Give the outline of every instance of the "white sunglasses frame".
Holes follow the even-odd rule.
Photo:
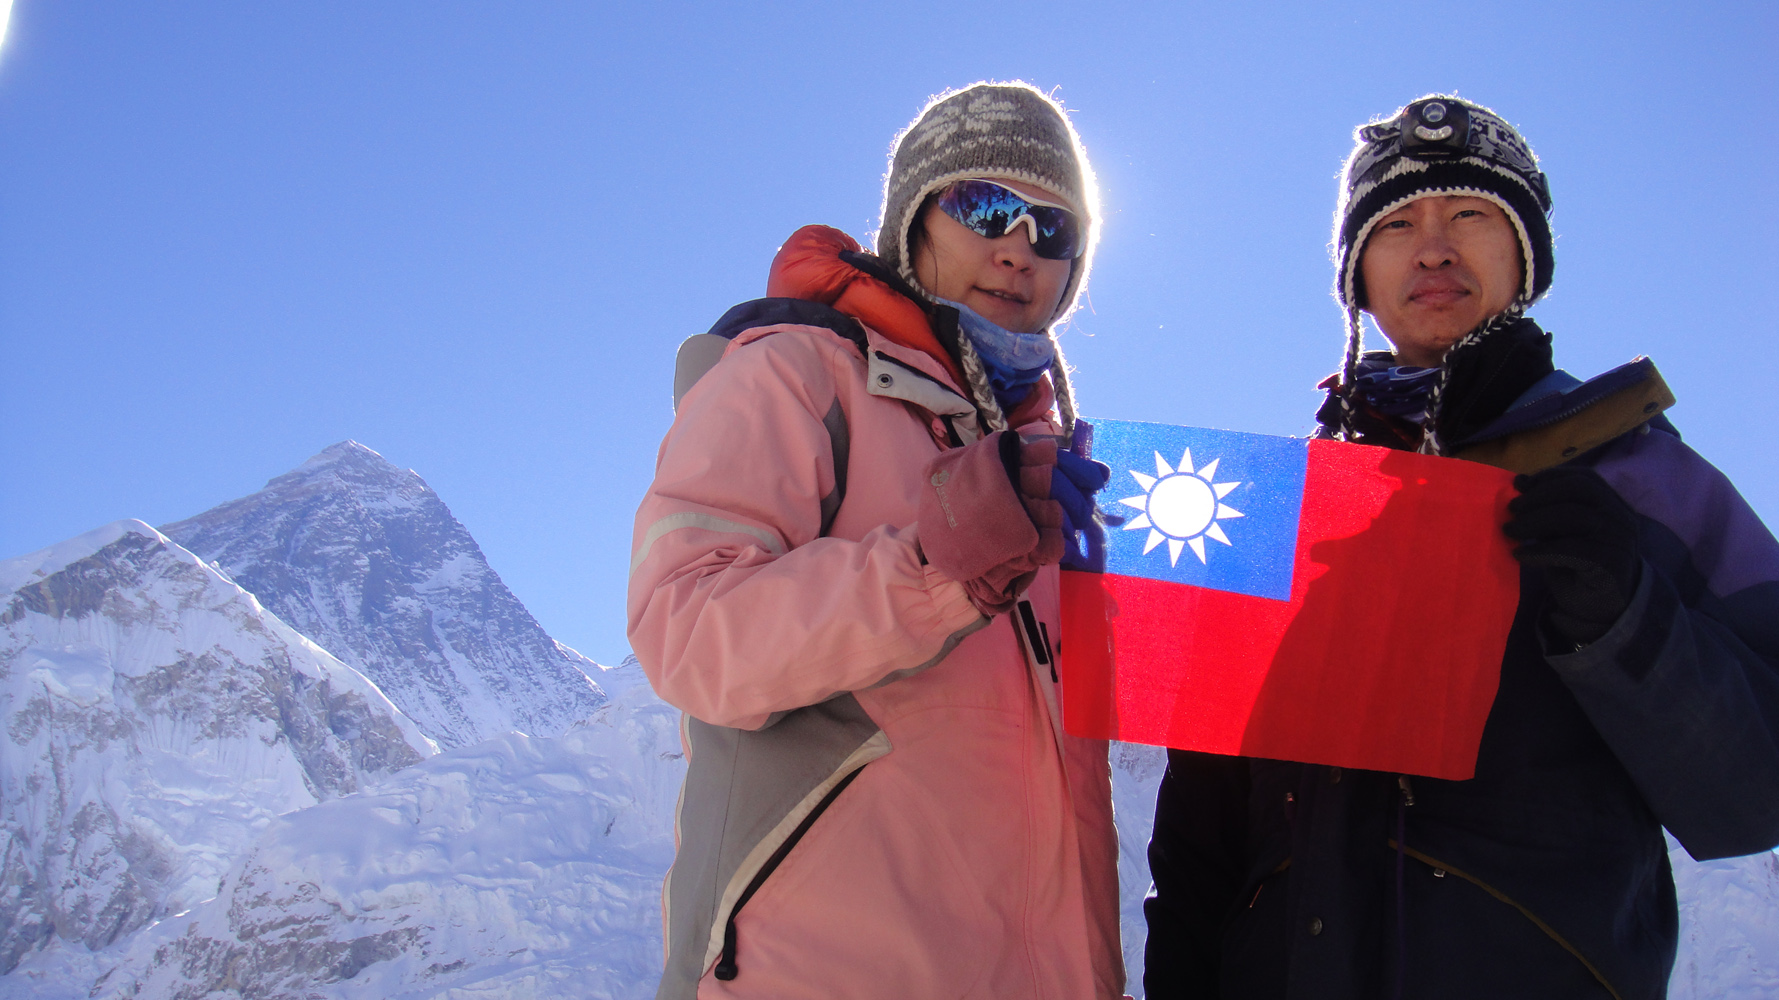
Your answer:
[[[1065,212],[1075,219],[1077,227],[1082,225],[1079,214],[1068,206],[1050,202],[1028,195],[994,178],[986,177],[963,177],[951,182],[942,191],[954,184],[971,181],[989,184],[1009,193],[1031,206],[1054,208]],[[1028,243],[1035,246],[1039,238],[1035,218],[1027,211],[1023,211],[1010,222],[1002,236],[1011,235],[1023,222],[1028,232]]]

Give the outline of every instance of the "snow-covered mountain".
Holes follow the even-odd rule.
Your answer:
[[[1147,848],[1153,824],[1156,795],[1166,764],[1166,751],[1162,748],[1136,744],[1114,743],[1111,748],[1114,815],[1119,839],[1120,923],[1125,964],[1131,981],[1125,989],[1128,994],[1140,998],[1144,995],[1141,982],[1146,938],[1146,922],[1141,905],[1151,886],[1147,856]]]
[[[102,950],[149,923],[216,895],[219,878],[275,816],[358,791],[364,783],[420,761],[436,749],[370,682],[285,625],[221,573],[139,521],[124,520],[39,552],[0,562],[0,827],[6,841],[0,876],[0,974],[44,949]]]
[[[231,868],[217,898],[138,937],[125,961],[99,985],[96,996],[111,998],[251,997],[260,1000],[367,1000],[459,997],[620,998],[652,996],[661,963],[660,886],[673,850],[672,812],[683,770],[676,713],[654,697],[633,661],[604,675],[613,699],[570,733],[554,739],[512,734],[438,755],[369,791],[294,813],[279,821]]]
[[[598,665],[550,637],[489,566],[476,542],[417,473],[396,467],[365,446],[349,441],[333,445],[257,492],[161,529],[203,559],[212,561],[280,618],[369,677],[442,748],[467,746],[514,730],[536,736],[558,736],[602,705],[606,697],[588,676]]]
[[[1746,857],[1696,862],[1670,837],[1669,850],[1680,905],[1681,933],[1675,968],[1670,981],[1669,1000],[1772,1000],[1779,995],[1779,853],[1769,852]]]

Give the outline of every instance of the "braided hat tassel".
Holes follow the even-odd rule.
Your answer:
[[[1051,338],[1055,352],[1050,369],[1061,430],[1065,441],[1072,445],[1077,416],[1076,404],[1068,367],[1057,338],[1051,333]]]
[[[1439,373],[1429,394],[1421,444],[1417,450],[1421,453],[1435,455],[1446,455],[1445,444],[1440,438],[1438,428],[1444,395],[1454,365],[1465,353],[1473,351],[1491,335],[1516,323],[1522,318],[1526,305],[1523,300],[1517,301],[1506,310],[1486,321],[1453,344],[1446,352],[1441,361]]]
[[[982,436],[1008,429],[1007,419],[993,393],[983,361],[967,336],[959,336],[957,341],[960,365],[966,378],[967,386],[984,427]]]
[[[1363,329],[1359,308],[1349,305],[1346,311],[1348,325],[1345,355],[1341,371],[1341,381],[1337,391],[1341,407],[1341,417],[1340,440],[1356,443],[1359,437],[1355,422],[1351,393],[1355,384],[1363,345]]]

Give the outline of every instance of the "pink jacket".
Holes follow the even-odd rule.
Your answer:
[[[663,893],[667,964],[658,997],[979,997],[1108,998],[1123,992],[1107,745],[1062,732],[1052,664],[1058,630],[1057,570],[1043,570],[1018,611],[990,621],[979,616],[957,583],[922,565],[915,517],[918,476],[955,430],[967,441],[977,437],[974,410],[940,362],[866,329],[868,354],[827,328],[780,324],[744,332],[687,395],[660,450],[656,477],[636,516],[628,607],[630,641],[658,693],[682,710],[690,768],[679,808],[677,856]],[[1056,434],[1047,421],[1020,430]]]

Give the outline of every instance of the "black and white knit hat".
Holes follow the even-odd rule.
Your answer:
[[[1097,238],[1097,191],[1084,149],[1062,106],[1029,84],[981,82],[934,97],[895,141],[885,182],[880,228],[876,237],[876,253],[915,290],[923,288],[913,270],[908,236],[926,199],[955,181],[968,178],[1002,179],[1036,185],[1056,194],[1061,203],[1081,219],[1087,236],[1087,247],[1074,264],[1050,326],[1070,314],[1086,282]],[[981,362],[965,338],[960,348],[960,363],[971,383],[969,388],[990,429],[1005,429],[1005,419],[989,388]],[[1051,373],[1065,433],[1074,422],[1074,400],[1059,347]]]
[[[1511,125],[1486,107],[1448,95],[1428,95],[1409,104],[1388,119],[1364,125],[1355,130],[1356,145],[1342,172],[1341,195],[1335,218],[1334,245],[1337,264],[1337,296],[1347,315],[1347,342],[1340,384],[1353,385],[1363,348],[1360,312],[1367,304],[1360,267],[1364,247],[1375,226],[1385,217],[1421,197],[1444,195],[1481,197],[1501,207],[1518,237],[1523,264],[1521,289],[1505,312],[1463,337],[1448,351],[1428,409],[1436,414],[1454,355],[1475,349],[1490,333],[1509,326],[1550,287],[1554,271],[1554,250],[1548,218],[1552,205],[1548,184],[1529,145]],[[1439,454],[1442,448],[1431,420],[1422,450]],[[1343,434],[1354,439],[1350,398],[1343,398]]]

